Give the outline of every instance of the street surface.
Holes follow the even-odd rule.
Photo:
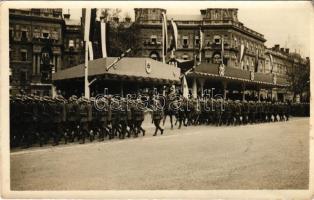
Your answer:
[[[196,126],[184,127],[180,130],[176,129],[170,131],[168,123],[164,135],[152,136],[154,130],[151,126],[147,128],[146,136],[133,139],[117,140],[101,142],[96,141],[82,145],[76,143],[54,147],[49,145],[42,148],[36,147],[25,150],[16,150],[11,153],[11,190],[105,190],[109,189],[132,190],[162,190],[166,189],[177,190],[237,189],[308,189],[309,165],[309,118],[293,118],[288,122],[282,122],[263,124],[232,127]]]

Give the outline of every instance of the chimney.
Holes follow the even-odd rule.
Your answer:
[[[289,48],[286,48],[285,51],[288,55],[289,53]]]
[[[284,53],[285,52],[284,48],[280,48],[280,51]]]
[[[70,19],[70,14],[64,14],[64,19]]]
[[[274,50],[279,51],[280,50],[280,46],[281,45],[277,44],[274,46]]]

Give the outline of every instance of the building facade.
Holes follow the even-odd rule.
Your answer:
[[[62,26],[63,22],[62,13],[62,9],[10,9],[9,35],[10,43],[10,70],[11,74],[10,79],[10,90],[12,94],[20,93],[22,90],[27,93],[34,93],[42,95],[49,95],[49,91],[51,86],[51,73],[60,69],[62,65],[62,49],[63,43]]]
[[[265,70],[265,47],[264,42],[266,41],[263,35],[252,30],[246,27],[242,23],[238,21],[238,9],[205,9],[200,11],[200,15],[167,15],[168,25],[171,19],[177,24],[178,30],[178,48],[175,52],[175,57],[179,59],[188,60],[193,60],[196,56],[196,60],[209,63],[218,63],[221,59],[221,50],[223,45],[224,51],[224,64],[228,67],[240,68],[244,70],[262,72]],[[151,9],[144,9],[135,9],[135,23],[140,27],[139,34],[142,41],[141,55],[155,58],[161,60],[162,45],[161,13],[167,10],[155,8]],[[245,51],[240,63],[241,45]],[[200,38],[200,30],[202,31],[204,37]],[[168,33],[170,33],[171,29],[170,24],[168,27]],[[172,38],[168,36],[169,44]],[[198,50],[200,45],[202,45],[202,50]]]
[[[171,56],[178,60],[195,60],[200,67],[202,72],[208,72],[213,76],[209,79],[217,80],[220,73],[219,66],[223,61],[225,71],[227,70],[229,76],[227,80],[220,77],[218,87],[224,88],[228,94],[234,91],[228,91],[228,87],[241,91],[246,86],[250,85],[252,90],[258,90],[258,93],[264,98],[270,98],[282,100],[291,99],[292,94],[287,87],[276,87],[286,85],[290,81],[289,72],[298,73],[296,69],[303,70],[306,68],[308,62],[299,55],[289,52],[289,49],[280,48],[278,44],[271,48],[267,48],[265,45],[266,40],[263,35],[253,30],[246,27],[243,23],[238,20],[238,9],[233,9],[209,8],[201,10],[199,15],[167,15],[168,25],[168,43],[172,41],[170,20],[176,22],[178,29],[178,47],[172,55],[168,52],[166,60]],[[162,60],[162,12],[167,13],[167,10],[159,8],[135,8],[135,23],[139,29],[138,35],[141,47],[139,56],[150,57],[157,60]],[[200,77],[199,75],[192,78],[188,81],[191,88],[203,88],[206,77]],[[214,80],[210,85],[218,86]],[[243,97],[249,91],[242,91]],[[237,79],[242,81],[232,81]],[[254,84],[246,83],[250,81]],[[201,31],[203,36],[200,36]]]
[[[83,36],[82,32],[81,21],[76,19],[71,19],[71,15],[68,13],[69,14],[64,14],[64,24],[63,31],[64,35],[63,46],[63,64],[61,68],[63,69],[75,66],[80,64],[84,62],[85,57],[84,56],[84,47]]]
[[[217,76],[221,76],[219,65],[223,62],[226,74],[230,75],[229,79],[201,77],[200,76],[188,77],[188,81],[190,88],[203,88],[206,79],[212,85],[225,88],[228,93],[228,85],[231,94],[231,89],[248,88],[255,90],[264,90],[264,98],[272,94],[272,98],[284,100],[293,96],[288,87],[276,88],[277,82],[282,85],[289,81],[291,72],[297,73],[303,70],[309,70],[309,59],[304,59],[299,55],[277,45],[269,49],[264,44],[266,40],[263,35],[247,27],[238,20],[238,9],[230,8],[231,9],[210,8],[201,10],[199,15],[167,15],[168,23],[168,44],[172,41],[170,20],[176,22],[178,29],[178,48],[172,53],[168,50],[166,62],[174,58],[178,61],[191,61],[201,66],[202,72],[196,73],[210,72]],[[10,69],[11,73],[10,80],[11,94],[20,93],[22,89],[27,93],[46,95],[51,94],[51,79],[52,73],[84,63],[84,47],[81,20],[71,18],[69,13],[62,15],[62,9],[10,9]],[[129,17],[121,21],[115,16],[107,22],[107,56],[118,56],[129,47],[135,50],[128,56],[139,57],[148,57],[162,61],[162,12],[167,13],[167,9],[155,8],[135,8],[135,22],[132,22]],[[232,81],[234,77],[238,77],[238,81]]]

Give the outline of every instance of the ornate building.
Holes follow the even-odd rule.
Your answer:
[[[222,41],[224,48],[224,62],[227,67],[241,68],[250,71],[263,72],[265,69],[265,49],[264,42],[266,41],[263,35],[252,30],[246,27],[242,23],[238,21],[238,9],[205,9],[200,11],[200,15],[167,15],[168,21],[172,19],[177,23],[178,29],[178,48],[175,53],[175,58],[186,60],[193,60],[195,55],[197,60],[202,60],[202,62],[213,63],[221,61],[221,55]],[[162,12],[167,13],[165,9],[154,8],[150,9],[140,8],[135,10],[135,22],[140,28],[140,36],[142,41],[142,55],[151,57],[160,60],[162,48],[161,19],[160,17]],[[241,43],[245,51],[242,59],[243,65],[239,61],[241,47]],[[198,51],[200,43],[202,43],[203,48],[201,52]],[[200,28],[203,33],[202,41],[200,41]],[[170,25],[167,30],[170,34]],[[169,42],[173,38],[169,37]]]
[[[75,66],[80,64],[84,62],[85,57],[84,56],[84,45],[82,35],[81,21],[80,20],[72,19],[70,18],[70,14],[68,13],[69,14],[64,14],[64,24],[63,31],[64,35],[63,46],[64,51],[63,52],[63,62],[62,69],[63,69]]]
[[[255,96],[255,99],[268,98],[284,100],[291,97],[291,92],[289,92],[289,79],[288,72],[294,69],[304,69],[308,62],[300,56],[289,52],[289,49],[280,48],[279,45],[268,49],[264,44],[266,40],[263,35],[253,30],[248,28],[238,20],[238,9],[209,8],[201,10],[199,15],[167,15],[168,23],[168,44],[172,39],[171,34],[170,19],[177,23],[178,31],[178,47],[174,54],[175,59],[180,62],[186,60],[194,61],[200,66],[187,76],[188,82],[194,97],[199,89],[210,88],[214,88],[224,94],[224,97],[234,97],[238,99],[240,93],[244,100],[247,95]],[[166,13],[166,9],[156,8],[135,8],[135,23],[139,29],[138,34],[141,46],[139,56],[150,57],[157,60],[161,60],[162,54],[162,25],[161,16],[162,12]],[[170,52],[165,59],[170,61]],[[204,37],[199,37],[201,32]],[[223,60],[224,66],[220,66]],[[200,44],[202,47],[200,51]]]
[[[22,89],[27,93],[35,93],[43,95],[48,95],[51,87],[51,73],[60,69],[62,65],[62,48],[63,44],[62,29],[63,22],[62,15],[62,9],[10,9],[9,33],[10,41],[10,72],[11,70],[10,83],[11,88],[10,90],[12,94],[19,93]]]

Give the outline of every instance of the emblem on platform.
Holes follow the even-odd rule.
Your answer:
[[[151,62],[146,60],[145,69],[147,74],[150,74],[152,70],[151,63]]]
[[[252,70],[250,73],[250,80],[252,80],[253,82],[254,78],[254,72]]]
[[[220,76],[224,76],[225,72],[225,68],[224,64],[220,64],[219,67],[219,74]]]
[[[275,73],[273,76],[273,83],[276,84],[277,84],[277,77]]]

